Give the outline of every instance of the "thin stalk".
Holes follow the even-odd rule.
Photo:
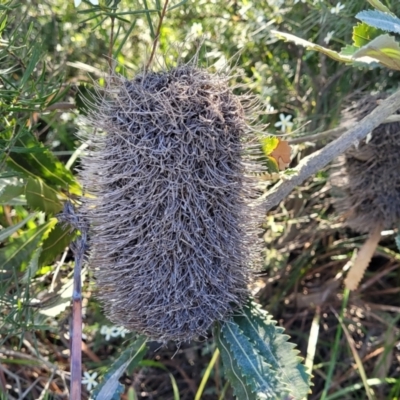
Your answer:
[[[340,345],[339,345],[342,335],[342,326],[339,324],[337,328],[332,353],[328,371],[325,382],[325,384],[322,395],[321,394],[320,400],[326,400],[329,390],[331,386],[332,378],[337,359],[339,349]],[[343,319],[344,313],[348,302],[350,290],[346,289],[345,288],[340,315],[340,319]]]
[[[208,365],[201,382],[199,387],[196,393],[195,398],[194,400],[200,400],[207,382],[209,378],[211,371],[218,359],[219,355],[220,354],[218,349],[216,349],[209,364]]]
[[[154,39],[151,54],[145,69],[148,70],[153,60],[154,56],[158,43],[161,29],[164,18],[166,14],[168,4],[169,0],[166,0],[160,17],[159,22]]]

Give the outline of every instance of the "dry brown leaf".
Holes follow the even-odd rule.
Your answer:
[[[270,154],[270,156],[274,158],[277,162],[279,167],[279,170],[283,170],[287,168],[289,165],[291,161],[290,157],[291,153],[291,146],[290,146],[288,141],[283,140],[279,139],[279,142],[277,146]]]
[[[355,259],[353,264],[350,269],[344,282],[346,287],[350,290],[356,290],[368,266],[380,240],[382,227],[379,224],[370,234],[368,239],[363,245],[359,251]]]

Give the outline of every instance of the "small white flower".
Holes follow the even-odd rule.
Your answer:
[[[335,7],[331,8],[330,12],[333,14],[339,14],[341,10],[345,8],[345,5],[343,5],[339,2],[338,2]]]
[[[115,327],[111,326],[102,326],[100,332],[101,334],[105,336],[105,340],[108,341],[109,341],[111,337],[116,337],[115,332]]]
[[[330,31],[330,33],[329,31],[324,39],[324,41],[326,44],[330,44],[329,43],[333,36],[334,32],[335,31]]]
[[[266,112],[269,113],[273,113],[275,109],[274,108],[272,105],[268,104],[266,108]]]
[[[306,3],[306,0],[294,0],[294,4],[300,3],[298,2]]]
[[[288,131],[290,132],[293,126],[293,123],[290,121],[292,117],[291,115],[287,115],[285,118],[285,115],[282,113],[279,114],[280,121],[279,121],[273,126],[278,127],[282,128],[281,129],[281,132],[285,132]]]
[[[129,331],[123,327],[113,327],[113,331],[114,333],[113,337],[117,337],[119,336],[123,338],[125,338],[125,335],[130,332]]]
[[[99,384],[98,383],[96,380],[98,374],[97,372],[93,372],[91,375],[89,372],[84,372],[84,377],[81,382],[82,382],[82,384],[86,385],[88,391],[90,391],[95,387]]]

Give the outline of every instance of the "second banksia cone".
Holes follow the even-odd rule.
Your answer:
[[[181,341],[204,335],[215,320],[223,320],[230,316],[234,306],[241,305],[246,297],[251,268],[256,259],[259,242],[257,234],[259,211],[252,203],[256,196],[251,178],[246,174],[245,145],[250,132],[240,98],[233,94],[227,83],[228,78],[221,74],[211,74],[192,65],[185,65],[161,72],[143,72],[130,81],[122,77],[113,76],[106,91],[107,98],[100,99],[90,118],[91,124],[98,132],[90,136],[91,149],[83,159],[81,178],[87,194],[84,198],[80,213],[90,224],[90,249],[89,265],[94,271],[98,295],[108,317],[112,322],[160,341],[172,340]]]
[[[368,238],[359,251],[345,280],[346,287],[351,290],[356,290],[373,256],[380,239],[382,229],[393,229],[400,222],[400,122],[394,122],[381,124],[370,133],[370,137],[347,151],[340,161],[342,165],[337,166],[336,171],[331,177],[331,183],[338,196],[335,203],[336,209],[346,217],[346,225],[356,231],[368,234]],[[368,95],[363,97],[344,112],[344,121],[347,126],[356,123],[372,112],[380,100],[385,99],[388,95],[381,94],[377,95]]]

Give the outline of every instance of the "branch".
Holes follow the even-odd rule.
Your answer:
[[[166,13],[169,0],[165,0],[165,2],[160,18],[156,33],[153,44],[152,51],[145,69],[147,71],[149,68],[152,62],[157,46],[163,21],[164,18]]]
[[[327,136],[342,134],[342,133],[346,132],[347,128],[343,127],[339,127],[332,129],[314,134],[301,136],[293,138],[288,140],[289,144],[295,144],[314,141],[323,138]],[[400,115],[396,114],[397,115],[392,115],[387,118],[383,121],[380,123],[384,124],[396,122],[400,122]]]
[[[265,202],[266,212],[280,203],[285,198],[289,195],[293,188],[303,183],[307,178],[316,173],[352,146],[364,138],[374,129],[400,108],[400,89],[378,106],[367,116],[338,138],[320,150],[301,160],[299,164],[294,170],[298,173],[291,176],[278,184],[270,191],[263,196]]]

